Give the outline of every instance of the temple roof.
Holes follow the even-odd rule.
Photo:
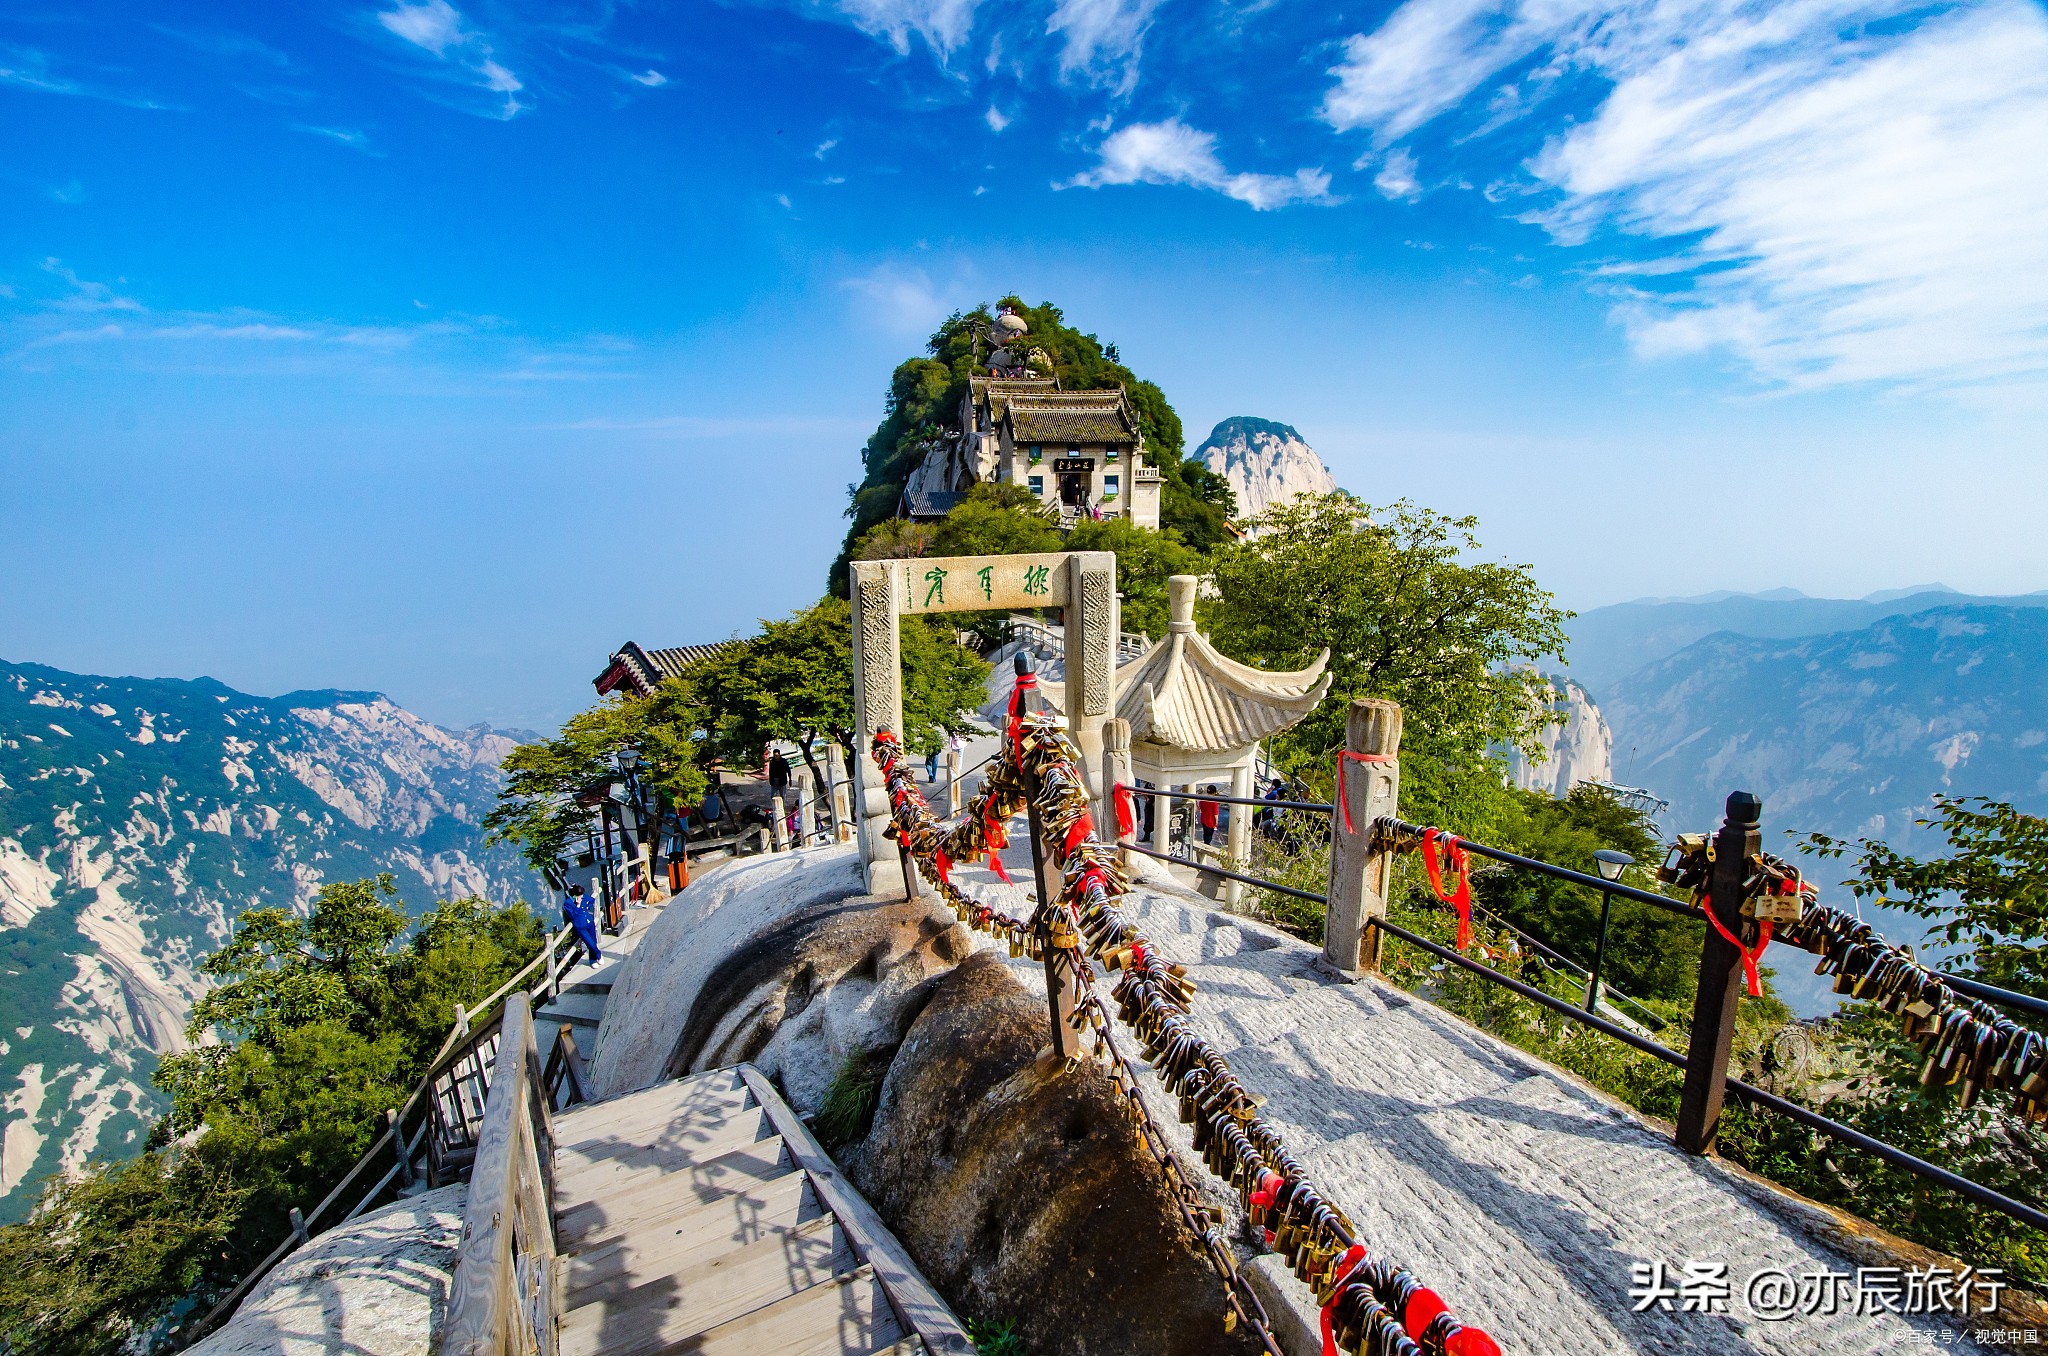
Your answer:
[[[1140,439],[1136,420],[1121,390],[1016,392],[991,407],[996,419],[1009,422],[1013,443],[1032,444],[1087,443],[1136,445]]]
[[[729,640],[700,645],[645,649],[629,641],[611,656],[607,669],[592,681],[599,694],[608,694],[623,687],[644,696],[651,695],[664,680],[678,676],[687,668],[739,642]]]
[[[1149,742],[1191,752],[1237,751],[1298,724],[1322,699],[1330,686],[1327,648],[1306,670],[1270,673],[1227,658],[1194,629],[1192,614],[1196,580],[1191,576],[1176,576],[1169,581],[1172,611],[1168,637],[1115,670],[1115,716],[1130,722],[1132,745]],[[1040,685],[1050,706],[1065,711],[1064,685],[1041,680]]]

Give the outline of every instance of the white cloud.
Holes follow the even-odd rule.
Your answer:
[[[885,264],[862,276],[847,279],[842,285],[857,299],[859,312],[870,324],[892,335],[924,337],[933,332],[949,312],[927,272]]]
[[[813,152],[814,158],[822,160],[834,149],[840,144],[838,138],[828,138],[819,144]]]
[[[651,88],[660,88],[670,83],[669,78],[659,71],[651,68],[643,72],[635,74],[629,74],[629,78],[642,85]]]
[[[56,309],[71,311],[117,310],[139,312],[145,309],[139,301],[116,293],[110,285],[82,278],[58,258],[49,256],[42,263],[43,270],[71,289],[52,303]]]
[[[335,128],[309,124],[291,124],[293,130],[333,140],[371,155],[381,157],[383,153],[374,149],[370,144],[367,134],[357,129]]]
[[[1062,76],[1087,74],[1101,83],[1114,85],[1119,93],[1127,93],[1135,86],[1143,37],[1161,0],[1059,0],[1047,22],[1047,34],[1065,37],[1060,64]]]
[[[524,108],[515,96],[524,86],[515,74],[493,58],[493,47],[483,36],[465,25],[461,13],[445,0],[399,0],[393,9],[376,13],[377,20],[387,31],[461,70],[465,81],[504,97],[494,108],[494,116],[509,120]]]
[[[1184,125],[1177,117],[1160,122],[1131,124],[1108,136],[1098,149],[1099,166],[1074,177],[1064,186],[1093,187],[1139,183],[1188,185],[1218,191],[1260,210],[1271,210],[1298,202],[1330,204],[1329,175],[1318,169],[1301,169],[1292,176],[1228,172],[1215,151],[1216,135]]]
[[[837,9],[863,31],[886,39],[900,53],[908,53],[910,35],[915,33],[943,58],[959,47],[971,32],[978,0],[837,0]]]
[[[1415,157],[1407,148],[1397,148],[1388,154],[1380,171],[1373,180],[1374,186],[1385,196],[1391,199],[1414,199],[1420,196],[1421,189],[1416,174],[1417,162]]]
[[[1761,7],[1736,0],[1650,0],[1605,10],[1544,0],[1410,0],[1376,33],[1352,39],[1323,112],[1332,125],[1397,140],[1535,57],[1549,74],[1585,70],[1605,83],[1599,107],[1552,138],[1524,169],[1549,204],[1528,215],[1565,243],[1610,238],[1613,230],[1662,243],[1659,256],[1602,270],[1621,295],[1614,316],[1644,355],[1728,350],[1772,381],[1800,387],[1865,382],[1963,387],[2048,379],[2048,16],[2026,0],[1985,0],[1931,16],[1905,1],[1789,0]],[[1527,108],[1494,92],[1493,107]],[[1646,285],[1616,284],[1632,273]]]
[[[1013,120],[1004,114],[992,103],[987,110],[984,116],[985,122],[994,133],[1001,133]]]

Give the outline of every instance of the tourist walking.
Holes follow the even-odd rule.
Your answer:
[[[1211,799],[1199,802],[1198,815],[1202,838],[1205,844],[1213,844],[1220,819],[1220,805]],[[1211,795],[1219,794],[1218,788],[1214,783],[1203,787],[1204,794]]]
[[[595,916],[591,901],[584,894],[581,884],[571,884],[562,902],[563,923],[571,930],[582,956],[594,967],[602,959]]]

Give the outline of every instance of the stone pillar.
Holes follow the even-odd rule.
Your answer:
[[[1232,860],[1230,869],[1248,874],[1249,828],[1253,811],[1249,806],[1231,805],[1226,807],[1229,819],[1225,849]],[[1241,799],[1250,797],[1252,780],[1248,761],[1232,768],[1229,794]],[[1241,906],[1244,887],[1240,881],[1225,881],[1224,899],[1228,908],[1235,910]]]
[[[1333,807],[1331,862],[1322,964],[1347,976],[1377,968],[1381,934],[1376,928],[1366,935],[1366,919],[1385,915],[1395,856],[1372,830],[1376,818],[1397,814],[1399,778],[1398,754],[1403,712],[1396,702],[1373,699],[1355,699],[1348,714],[1346,751],[1341,760],[1342,803]]]
[[[829,804],[834,841],[840,843],[850,840],[852,833],[845,763],[837,737],[828,736],[827,749],[827,775],[829,786]]]
[[[852,767],[856,778],[857,836],[868,893],[894,899],[906,889],[894,844],[884,834],[890,809],[881,774],[869,751],[875,730],[885,728],[903,735],[900,658],[898,567],[894,561],[854,562],[850,571],[856,752]]]
[[[1091,790],[1091,812],[1097,824],[1103,824],[1108,807],[1100,779],[1103,750],[1102,725],[1115,711],[1114,672],[1116,665],[1118,612],[1114,553],[1107,552],[1073,553],[1068,562],[1067,600],[1065,630],[1065,685],[1067,728],[1079,756],[1078,761]]]
[[[1133,782],[1129,721],[1112,716],[1103,725],[1104,750],[1101,784],[1106,813],[1098,822],[1098,838],[1108,842],[1113,838],[1121,844],[1123,840],[1116,819],[1113,788],[1119,783],[1128,786]],[[1118,863],[1127,873],[1130,868],[1129,858],[1119,846]],[[1134,818],[1137,814],[1138,801],[1134,792],[1130,801]],[[1134,836],[1138,825],[1133,823]]]
[[[1172,816],[1176,802],[1172,798],[1157,794],[1153,798],[1154,807],[1153,850],[1163,854],[1170,854]],[[1158,789],[1164,791],[1178,789],[1173,783],[1161,780]]]

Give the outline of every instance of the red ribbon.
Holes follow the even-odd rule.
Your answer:
[[[1477,1327],[1464,1327],[1448,1337],[1445,1344],[1446,1356],[1502,1356],[1501,1347],[1487,1334]]]
[[[1424,861],[1430,886],[1440,900],[1452,906],[1458,917],[1456,948],[1463,951],[1470,943],[1472,902],[1469,871],[1469,859],[1461,843],[1455,835],[1432,828],[1423,832]],[[1453,892],[1445,891],[1437,846],[1439,839],[1447,844],[1444,855],[1457,874],[1457,889]]]
[[[1136,820],[1131,788],[1124,784],[1118,782],[1113,789],[1113,799],[1118,828],[1119,838],[1134,838],[1136,833]]]
[[[1037,689],[1035,674],[1025,673],[1016,676],[1009,704],[1006,731],[1006,742],[1016,758],[1018,767],[1022,768],[1021,727],[1025,692]]]
[[[1330,1285],[1330,1300],[1321,1307],[1321,1329],[1323,1344],[1323,1356],[1341,1356],[1334,1334],[1334,1312],[1345,1282],[1353,1271],[1363,1264],[1368,1252],[1363,1244],[1354,1244],[1335,1262]]]
[[[1341,751],[1338,767],[1338,799],[1346,834],[1355,832],[1349,810],[1345,772],[1346,763],[1352,761],[1370,765],[1381,765],[1398,763],[1398,756],[1391,754],[1369,754]]]
[[[950,872],[952,864],[948,855],[944,850],[940,849],[935,852],[934,868],[942,882],[950,882]]]
[[[1425,1286],[1414,1291],[1408,1299],[1405,1312],[1401,1317],[1402,1324],[1412,1338],[1418,1341],[1430,1322],[1439,1314],[1447,1311],[1448,1307],[1436,1292]]]
[[[1710,893],[1702,892],[1699,896],[1699,901],[1708,919],[1719,935],[1738,951],[1743,963],[1748,996],[1763,997],[1758,962],[1771,940],[1773,925],[1771,919],[1759,922],[1759,939],[1753,948],[1745,947],[1734,933],[1722,923],[1713,907]]]
[[[1093,832],[1092,816],[1084,811],[1079,818],[1070,826],[1065,839],[1063,857],[1072,856]]]
[[[1011,883],[1011,879],[995,850],[991,848],[986,855],[986,862],[989,868],[1006,884]]]
[[[1256,1218],[1263,1220],[1266,1212],[1272,1209],[1276,1203],[1278,1191],[1285,1181],[1277,1172],[1268,1169],[1263,1171],[1258,1188],[1251,1195],[1251,1203],[1259,1212]],[[1275,1232],[1268,1228],[1263,1230],[1266,1242],[1269,1247],[1275,1242]]]

